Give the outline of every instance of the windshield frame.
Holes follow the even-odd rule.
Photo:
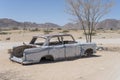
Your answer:
[[[42,46],[48,45],[47,44],[47,38],[43,37],[33,37],[29,44],[31,44],[38,45],[34,43],[37,42],[35,41],[39,38],[46,39],[43,41],[43,45]]]

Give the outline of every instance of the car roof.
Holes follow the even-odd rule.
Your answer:
[[[58,34],[52,34],[40,35],[32,36],[35,38],[40,38],[38,37],[46,38],[51,37],[64,36],[73,36],[70,34],[66,34],[60,33]]]

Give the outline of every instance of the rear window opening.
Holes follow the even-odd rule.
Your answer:
[[[72,44],[77,43],[72,36],[63,36],[62,39],[64,44]]]
[[[76,41],[63,41],[64,44],[71,44],[78,43]]]
[[[52,37],[49,41],[49,46],[57,45],[68,44],[72,44],[77,43],[72,36],[55,36],[57,37]]]

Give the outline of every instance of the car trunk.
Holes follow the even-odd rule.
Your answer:
[[[22,46],[14,47],[12,53],[11,51],[11,55],[19,58],[23,57],[23,53],[25,49],[34,48],[36,46],[28,45],[20,45]]]

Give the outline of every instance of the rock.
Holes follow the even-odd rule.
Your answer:
[[[105,50],[104,47],[97,47],[96,50],[100,51]]]

